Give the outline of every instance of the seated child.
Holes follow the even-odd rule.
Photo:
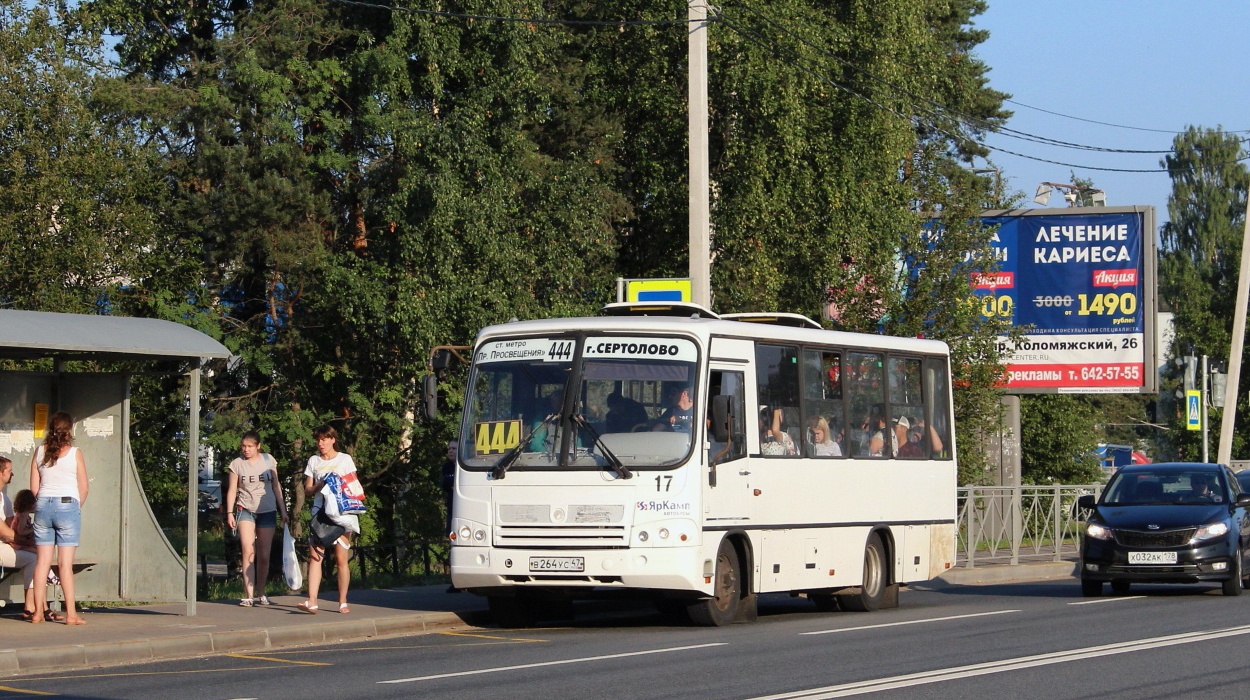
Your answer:
[[[14,515],[7,524],[15,533],[13,544],[14,549],[36,552],[33,530],[33,518],[36,502],[33,492],[27,488],[18,492],[13,502]]]

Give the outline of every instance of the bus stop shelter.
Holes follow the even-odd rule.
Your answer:
[[[195,615],[198,506],[200,380],[203,362],[231,355],[218,341],[187,326],[157,319],[0,310],[0,359],[18,360],[53,359],[52,372],[0,371],[0,454],[13,459],[14,475],[9,498],[28,483],[35,448],[41,444],[49,415],[62,410],[73,415],[75,442],[85,457],[91,489],[82,514],[82,536],[76,559],[94,563],[75,578],[77,599],[104,601],[187,602],[187,615]],[[130,447],[130,374],[65,371],[67,361],[139,361],[156,371],[188,375],[188,448],[187,559],[183,559],[166,538],[146,499]],[[0,596],[14,600],[10,590],[0,590]]]

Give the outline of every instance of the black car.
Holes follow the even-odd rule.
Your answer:
[[[1082,537],[1079,571],[1084,596],[1099,596],[1106,581],[1116,593],[1126,593],[1133,582],[1172,583],[1221,582],[1224,595],[1240,595],[1243,585],[1250,586],[1246,556],[1250,549],[1250,492],[1245,492],[1233,473],[1225,465],[1201,463],[1132,464],[1119,469],[1111,478],[1096,503],[1094,495],[1081,496],[1077,506],[1090,510]]]

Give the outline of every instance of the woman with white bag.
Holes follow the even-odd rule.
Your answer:
[[[361,533],[357,516],[338,513],[334,499],[325,492],[327,476],[332,473],[342,476],[357,471],[351,455],[337,451],[337,431],[329,425],[322,425],[314,431],[318,453],[310,457],[305,472],[304,488],[307,496],[313,496],[308,575],[308,599],[297,606],[300,611],[311,614],[319,611],[318,597],[322,576],[322,564],[328,546],[333,548],[336,567],[339,598],[338,612],[346,614],[350,612],[347,595],[350,579],[349,559],[352,535]]]

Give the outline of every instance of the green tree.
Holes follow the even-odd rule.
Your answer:
[[[1094,483],[1103,478],[1095,452],[1098,440],[1095,424],[1099,417],[1091,405],[1079,397],[1059,394],[1022,397],[1021,405],[1021,478],[1024,483],[1041,484],[1053,483],[1074,484]]]
[[[0,280],[0,306],[37,310],[88,313],[107,311],[119,302],[119,292],[133,289],[169,261],[157,241],[156,213],[150,205],[159,188],[152,162],[153,152],[140,146],[126,125],[104,119],[93,102],[101,77],[91,68],[101,61],[102,51],[98,35],[71,35],[54,2],[0,1],[0,127],[0,257],[5,262],[5,273]]]
[[[110,113],[161,148],[161,234],[180,255],[179,273],[156,278],[140,312],[206,323],[241,359],[214,374],[210,442],[230,455],[242,430],[257,427],[291,478],[311,448],[306,438],[317,422],[334,421],[391,521],[378,523],[386,532],[437,531],[437,468],[458,400],[457,385],[447,382],[448,418],[431,425],[415,424],[416,387],[432,345],[469,343],[480,326],[510,318],[587,314],[612,297],[613,277],[681,274],[685,269],[685,24],[627,24],[672,15],[671,6],[649,0],[556,3],[549,16],[622,22],[611,27],[501,21],[311,0],[265,2],[89,0],[76,8],[80,26],[112,31],[127,79],[109,84]],[[716,307],[721,310],[780,309],[818,315],[832,286],[844,288],[845,327],[927,335],[947,339],[955,349],[960,410],[975,415],[996,406],[989,388],[999,368],[994,328],[977,322],[967,278],[982,265],[986,233],[968,222],[984,193],[958,166],[982,151],[973,138],[1007,115],[970,50],[985,37],[968,26],[985,4],[969,0],[921,6],[901,0],[873,4],[773,0],[757,7],[729,6],[711,31]],[[535,14],[531,4],[498,1],[444,4],[447,11],[514,17]],[[940,240],[915,234],[932,215],[946,216],[949,230]],[[925,272],[914,280],[898,273],[899,248]],[[971,440],[966,440],[960,456],[974,461]]]
[[[1250,174],[1242,161],[1248,154],[1239,136],[1216,129],[1190,127],[1173,140],[1173,153],[1162,160],[1173,183],[1168,202],[1168,221],[1160,228],[1159,293],[1174,313],[1175,339],[1172,346],[1175,355],[1207,355],[1214,358],[1228,358],[1238,279],[1247,191]],[[1196,460],[1200,454],[1199,433],[1182,430],[1183,418],[1177,411],[1168,413],[1176,430],[1169,431],[1179,457]],[[1241,394],[1237,404],[1237,423],[1244,425],[1250,414],[1247,398]],[[1212,444],[1218,444],[1221,410],[1211,410]],[[1244,438],[1234,434],[1232,454],[1241,454],[1245,447]],[[1171,382],[1178,382],[1176,364],[1168,361]],[[1242,373],[1245,377],[1248,367],[1243,363]]]

